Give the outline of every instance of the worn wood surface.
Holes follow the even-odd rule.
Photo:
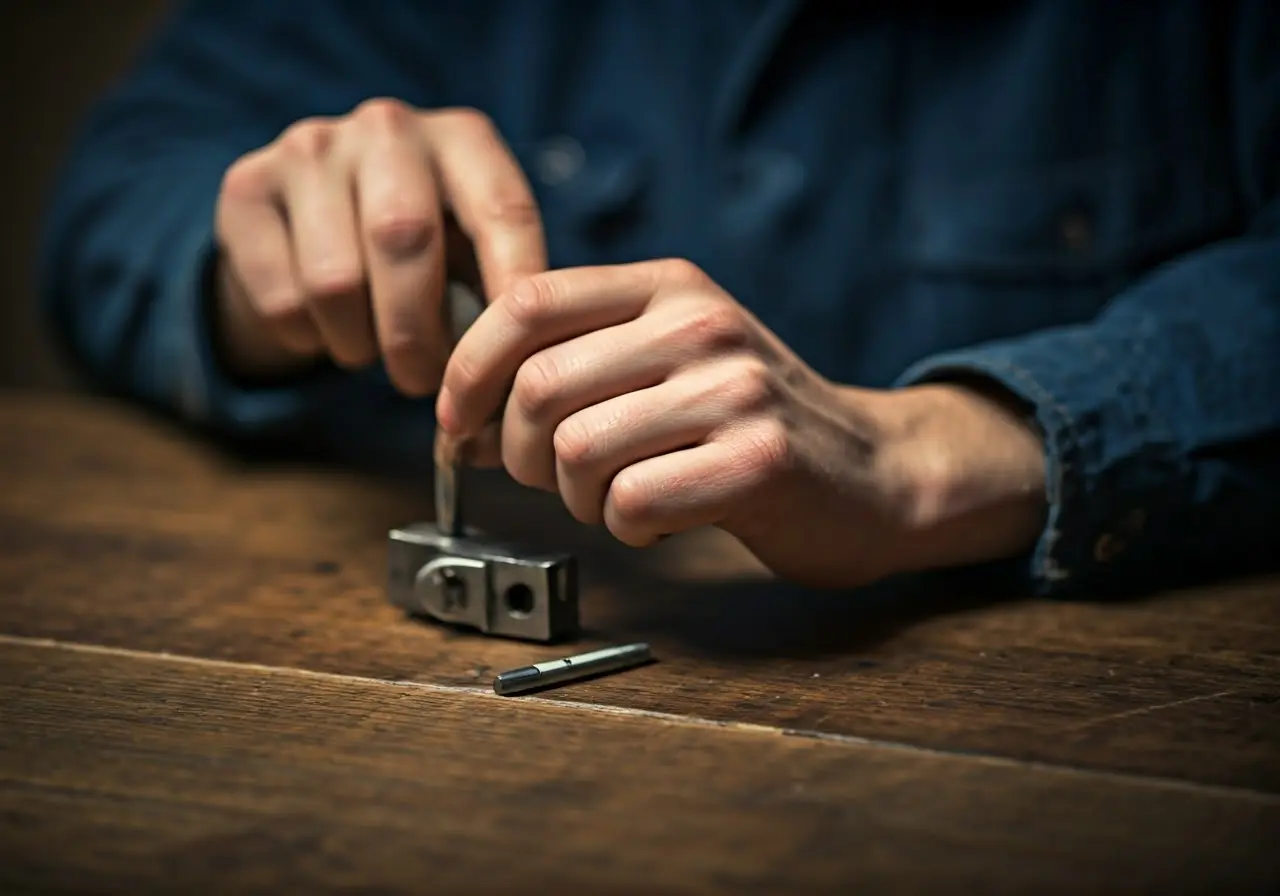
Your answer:
[[[1242,583],[1120,604],[986,603],[961,595],[878,594],[798,595],[769,582],[737,545],[710,532],[672,540],[657,550],[633,551],[575,523],[551,499],[493,480],[472,502],[478,521],[495,534],[577,552],[583,565],[585,618],[593,643],[648,638],[663,661],[654,666],[559,690],[556,699],[902,743],[1280,793],[1280,582]],[[404,619],[383,601],[382,582],[387,528],[429,515],[427,482],[414,489],[311,468],[242,465],[137,415],[109,405],[11,395],[0,400],[0,633],[450,686],[486,685],[495,670],[549,657],[558,651],[460,634]]]
[[[193,892],[216,882],[219,892],[387,892],[618,892],[622,882],[634,892],[1087,892],[1091,893],[1265,891],[1280,886],[1280,798],[859,743],[798,737],[749,726],[716,726],[633,713],[602,713],[577,704],[503,700],[483,691],[407,685],[267,668],[0,640],[0,703],[8,710],[0,751],[0,887],[6,893],[56,886],[118,892]]]

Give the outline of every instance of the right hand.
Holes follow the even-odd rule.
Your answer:
[[[443,301],[447,271],[452,277],[478,275],[486,301],[491,302],[516,278],[546,270],[545,241],[537,206],[522,170],[487,117],[470,109],[417,110],[395,100],[374,99],[339,118],[311,118],[293,124],[273,142],[238,159],[226,172],[218,200],[215,227],[219,246],[218,315],[221,350],[235,373],[252,377],[284,374],[326,355],[343,368],[362,368],[381,358],[394,386],[408,396],[426,396],[436,390],[452,345]]]

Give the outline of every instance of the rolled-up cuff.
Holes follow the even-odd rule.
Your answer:
[[[1122,590],[1140,578],[1147,563],[1159,563],[1160,528],[1171,507],[1185,500],[1186,464],[1178,455],[1175,435],[1149,398],[1155,385],[1148,381],[1155,366],[1144,363],[1151,349],[1143,332],[1112,333],[1087,326],[1046,331],[1011,341],[992,343],[927,358],[910,367],[898,380],[897,387],[961,377],[981,376],[996,382],[1031,406],[1045,441],[1047,524],[1030,555],[1022,559],[1022,587],[1040,596],[1087,597]]]

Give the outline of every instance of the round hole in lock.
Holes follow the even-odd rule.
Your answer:
[[[535,606],[535,594],[529,586],[522,583],[517,583],[507,587],[504,593],[504,600],[508,614],[516,618],[526,618],[532,614]]]

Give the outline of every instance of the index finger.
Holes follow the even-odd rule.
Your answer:
[[[620,324],[639,316],[654,297],[658,284],[658,268],[648,261],[624,265],[573,268],[554,271],[519,281],[511,291],[489,307],[461,337],[448,362],[437,401],[437,415],[441,425],[455,435],[466,436],[475,433],[498,411],[520,368],[529,357],[550,346],[604,328]]]
[[[496,129],[482,113],[467,111],[446,111],[431,116],[426,134],[443,198],[475,249],[485,293],[490,303],[517,279],[547,270],[545,237],[538,208],[527,178]]]

